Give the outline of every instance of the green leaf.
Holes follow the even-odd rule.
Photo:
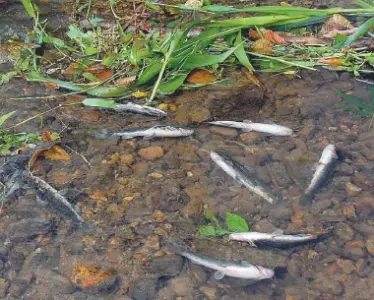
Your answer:
[[[236,26],[246,27],[253,26],[260,26],[271,25],[276,24],[282,21],[290,21],[295,19],[299,19],[304,17],[306,16],[298,15],[294,16],[290,15],[273,15],[271,16],[258,16],[246,18],[239,18],[229,19],[221,21],[216,21],[209,24],[209,26],[227,27]]]
[[[90,46],[85,49],[85,54],[88,55],[93,55],[98,53],[98,49],[95,47]]]
[[[160,11],[161,10],[159,6],[158,6],[152,2],[147,2],[149,1],[145,2],[145,6],[156,11]]]
[[[226,224],[229,231],[234,232],[245,232],[249,231],[249,228],[247,222],[240,216],[233,213],[227,212],[226,215]]]
[[[43,37],[43,42],[47,43],[48,44],[52,44],[56,46],[56,47],[60,47],[60,48],[65,46],[65,42],[63,40],[52,36],[47,35]]]
[[[207,209],[205,212],[204,216],[205,218],[206,219],[213,222],[214,221],[216,220],[216,217],[215,217],[213,212],[212,211]]]
[[[129,88],[127,87],[99,87],[91,89],[90,89],[86,91],[87,94],[92,96],[108,98],[115,97],[123,96],[125,93],[129,91]]]
[[[341,108],[345,110],[350,111],[362,117],[370,117],[373,115],[369,113],[368,112],[357,109],[354,108],[348,105],[341,104],[337,104],[336,107]]]
[[[102,62],[102,64],[108,67],[111,66],[112,63],[117,59],[118,55],[119,54],[114,53],[116,54],[111,54],[105,57],[104,58]]]
[[[236,11],[236,9],[228,6],[213,5],[209,5],[204,7],[200,10],[212,12],[218,12],[216,13],[223,12],[231,12]]]
[[[27,78],[28,81],[47,82],[52,82],[56,84],[57,86],[68,89],[69,90],[77,92],[82,91],[84,91],[84,89],[69,82],[64,81],[52,78],[46,77],[39,73],[34,71],[28,73]]]
[[[158,61],[147,67],[140,75],[136,83],[136,86],[140,86],[145,84],[147,83],[158,75],[161,70],[163,63],[159,61]]]
[[[221,236],[229,233],[229,231],[223,229],[217,228],[213,227],[215,226],[209,226],[211,225],[205,226],[202,225],[198,227],[200,235],[206,237]]]
[[[224,62],[238,47],[235,47],[231,48],[227,51],[219,55],[205,54],[195,54],[191,55],[184,61],[180,67],[181,68],[187,70],[189,70],[206,66],[209,66]],[[170,62],[173,67],[179,67],[180,61],[182,60],[178,59],[179,60],[172,59]]]
[[[35,11],[32,3],[31,0],[21,0],[22,3],[26,11],[29,16],[35,19],[36,17]]]
[[[159,86],[159,90],[161,93],[170,94],[175,92],[184,82],[188,74],[182,74],[184,75],[179,75],[163,83]]]
[[[363,8],[373,9],[374,7],[364,1],[360,0],[356,0],[356,4],[362,7]]]
[[[15,112],[16,114],[16,111],[12,111],[8,113],[1,116],[0,117],[0,127],[5,123],[7,119],[9,119]]]
[[[242,34],[240,30],[239,31],[236,38],[235,43],[234,45],[238,47],[234,52],[234,53],[241,64],[247,68],[250,72],[254,71],[254,69],[249,60],[247,55],[246,54],[243,43],[242,38]]]
[[[339,90],[337,90],[338,95],[340,95],[343,99],[352,104],[357,106],[359,108],[370,114],[374,113],[374,106],[372,106],[367,104],[362,100],[353,96],[347,94]]]
[[[367,34],[367,32],[374,28],[374,17],[368,20],[356,29],[356,31],[348,37],[345,41],[334,46],[334,48],[338,49],[343,48],[349,45],[353,42],[357,40],[366,34]]]
[[[85,106],[89,106],[98,107],[115,109],[116,107],[115,101],[114,100],[110,100],[97,98],[87,98],[82,101],[82,102]]]

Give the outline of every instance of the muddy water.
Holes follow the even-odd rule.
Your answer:
[[[368,131],[369,121],[336,108],[340,100],[334,90],[340,89],[365,99],[370,97],[366,86],[357,82],[347,73],[335,73],[322,70],[314,73],[300,72],[296,76],[274,75],[260,75],[263,90],[239,81],[233,86],[210,87],[202,90],[183,93],[163,100],[176,106],[167,119],[157,120],[148,117],[113,113],[74,106],[67,106],[53,111],[20,127],[19,131],[36,132],[51,131],[60,132],[66,143],[63,147],[72,157],[67,161],[52,161],[39,157],[34,172],[59,190],[67,189],[71,200],[87,223],[79,229],[60,216],[58,207],[54,209],[42,206],[31,187],[17,199],[5,204],[0,215],[0,299],[184,299],[285,299],[289,300],[320,299],[374,299],[374,224],[372,220],[374,209],[373,185],[374,151],[374,131]],[[197,227],[204,224],[203,211],[207,208],[223,219],[227,211],[235,212],[247,220],[252,231],[271,232],[279,228],[291,232],[332,227],[331,233],[323,240],[289,250],[259,249],[221,239],[204,239],[198,236]],[[274,279],[257,282],[227,278],[217,282],[210,270],[189,263],[166,248],[169,239],[182,241],[196,251],[228,260],[247,262],[281,270]],[[272,206],[236,184],[211,161],[208,153],[212,150],[222,152],[248,166],[284,200]],[[15,123],[62,103],[79,101],[78,97],[59,100],[18,102],[8,100],[9,97],[52,93],[39,85],[14,80],[5,87],[1,96],[1,114],[16,109]],[[127,141],[109,140],[96,140],[93,135],[97,129],[149,126],[158,124],[178,124],[196,127],[194,136],[188,138],[151,140],[135,139]],[[334,143],[339,151],[340,159],[329,184],[318,193],[311,205],[303,208],[296,204],[306,186],[322,150],[327,143]],[[196,124],[210,118],[275,122],[295,129],[294,137],[268,137],[255,133],[244,133],[231,129]]]

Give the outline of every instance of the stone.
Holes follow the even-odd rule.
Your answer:
[[[313,215],[317,215],[321,213],[325,210],[331,206],[332,206],[333,202],[332,199],[328,198],[318,201],[314,201],[311,206],[310,211]]]
[[[12,281],[8,291],[10,296],[18,298],[22,298],[21,297],[27,289],[29,286],[30,285],[26,282],[22,280],[17,279],[13,281]]]
[[[147,237],[147,239],[145,243],[145,246],[150,249],[158,250],[160,248],[160,244],[159,237],[155,234],[151,234],[151,235]]]
[[[181,296],[187,296],[192,293],[191,287],[194,286],[190,283],[190,279],[186,276],[179,276],[174,278],[173,278],[168,282],[168,286],[176,295]]]
[[[143,162],[138,162],[133,165],[132,164],[132,169],[135,175],[139,177],[145,176],[148,172],[149,166],[147,163]]]
[[[52,221],[44,219],[38,218],[30,218],[28,219],[23,219],[17,222],[10,224],[8,228],[8,236],[11,241],[17,241],[30,240],[39,235],[45,234],[49,233],[52,229],[54,225]]]
[[[261,219],[260,221],[256,222],[253,226],[253,228],[254,230],[259,232],[270,233],[274,232],[277,228],[267,219]]]
[[[368,238],[365,243],[366,248],[369,253],[374,256],[374,236],[369,238]]]
[[[345,183],[345,187],[347,194],[351,197],[355,197],[359,195],[361,193],[362,189],[359,187],[358,187],[352,183],[348,182]]]
[[[210,287],[206,286],[201,286],[199,289],[204,295],[208,297],[208,299],[212,300],[217,299],[217,289],[215,288]]]
[[[259,134],[261,133],[253,132],[246,132],[248,133],[244,133],[240,134],[240,138],[245,144],[250,145],[256,143],[258,141],[263,139],[263,135]]]
[[[353,230],[348,224],[340,222],[335,226],[334,233],[337,236],[339,240],[348,241],[349,241],[353,240],[354,236],[354,232]]]
[[[360,240],[354,240],[347,243],[344,248],[344,255],[349,258],[355,260],[357,260],[364,257],[366,255],[365,250],[365,242]]]
[[[158,210],[155,210],[152,215],[153,219],[157,222],[160,223],[164,221],[165,219],[165,215],[162,211]]]
[[[374,138],[374,130],[370,130],[372,131],[365,132],[360,134],[358,138],[359,141],[363,141],[370,140]]]
[[[300,278],[302,275],[303,263],[300,257],[294,255],[288,263],[287,269],[289,274],[292,278]]]
[[[55,294],[69,294],[73,293],[76,289],[72,284],[68,278],[48,269],[39,269],[35,272],[35,276],[37,281],[42,283],[42,286],[38,289],[45,289],[46,293],[51,292],[51,291]]]
[[[337,295],[341,295],[343,292],[343,288],[342,284],[334,280],[330,277],[324,273],[318,273],[316,280],[314,282],[314,288],[319,291],[330,294]]]
[[[154,273],[160,277],[165,276],[169,277],[173,277],[177,276],[180,272],[183,266],[183,259],[181,256],[177,255],[166,255],[162,256],[153,258],[151,262],[149,264],[149,269],[146,270],[150,273]]]
[[[337,169],[339,173],[343,176],[350,176],[354,174],[354,170],[352,166],[348,164],[343,162],[344,163],[338,164],[338,165]]]
[[[8,283],[4,280],[6,279],[0,278],[0,296],[1,298],[5,297],[6,294],[8,289]]]
[[[129,166],[133,164],[135,160],[133,155],[129,154],[124,154],[126,155],[121,155],[120,157],[120,161],[121,163],[127,165],[125,166]]]
[[[307,138],[311,136],[314,132],[316,127],[313,123],[313,120],[309,120],[312,122],[308,122],[309,124],[302,129],[299,133],[299,137],[303,138]]]
[[[161,158],[164,154],[164,149],[158,146],[151,146],[149,147],[140,149],[138,152],[139,156],[141,156],[143,159],[152,161]]]
[[[336,263],[341,268],[343,272],[347,274],[351,274],[355,269],[355,267],[352,261],[351,260],[339,259],[338,259]]]
[[[10,267],[17,272],[21,270],[23,266],[25,260],[25,256],[21,252],[13,250],[14,251],[10,251],[9,256],[8,258]]]
[[[156,293],[156,280],[154,279],[144,278],[146,279],[137,279],[134,284],[134,286],[130,289],[130,293],[131,297],[135,300],[144,300],[155,299],[154,297]]]
[[[217,126],[214,126],[210,127],[210,132],[213,134],[215,134],[227,137],[236,137],[238,134],[237,130],[230,128],[223,127]]]

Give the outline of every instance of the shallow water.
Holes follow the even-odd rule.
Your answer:
[[[167,119],[156,120],[149,117],[114,113],[73,106],[58,109],[46,115],[42,125],[37,118],[18,129],[29,132],[58,131],[67,142],[62,146],[72,157],[67,161],[51,161],[40,157],[36,163],[40,167],[34,172],[58,190],[67,189],[75,195],[73,202],[88,225],[78,228],[60,216],[59,210],[42,206],[37,200],[33,189],[27,189],[24,195],[4,205],[0,218],[0,299],[7,299],[213,299],[285,299],[289,300],[320,299],[374,299],[374,224],[372,220],[374,209],[373,184],[374,152],[374,130],[368,133],[369,121],[336,108],[340,100],[335,91],[340,88],[364,99],[370,98],[367,87],[347,74],[321,70],[313,73],[302,71],[295,76],[275,75],[260,75],[264,90],[239,82],[233,86],[209,87],[196,91],[187,92],[162,100],[177,106]],[[237,213],[247,220],[251,231],[272,232],[279,228],[287,232],[294,232],[332,227],[331,233],[322,240],[287,250],[259,249],[221,239],[204,239],[198,236],[197,226],[204,224],[203,209],[209,209],[222,219],[228,211]],[[227,278],[217,282],[209,269],[194,265],[174,254],[166,246],[170,240],[182,241],[196,251],[215,257],[261,265],[283,271],[273,279],[256,282]],[[238,185],[211,161],[208,152],[213,150],[221,152],[252,168],[258,177],[284,199],[273,206]],[[16,123],[65,101],[78,101],[77,97],[56,101],[9,101],[8,97],[52,93],[38,85],[14,79],[5,87],[0,99],[2,113],[17,109]],[[177,124],[197,127],[192,137],[172,139],[97,140],[93,137],[96,130],[149,126],[158,124]],[[327,143],[336,144],[340,157],[336,170],[327,186],[321,189],[310,206],[300,207],[297,203],[313,172],[313,166]],[[242,133],[233,129],[196,124],[210,118],[272,122],[293,128],[296,134],[291,137],[269,137],[256,133]]]

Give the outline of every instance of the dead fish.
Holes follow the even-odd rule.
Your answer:
[[[30,173],[28,177],[29,179],[34,185],[37,191],[37,195],[40,200],[60,213],[69,218],[73,221],[80,224],[84,222],[83,218],[77,213],[70,202],[55,189],[42,179],[33,175]]]
[[[250,232],[243,232],[233,233],[229,235],[229,240],[241,241],[246,242],[253,246],[264,246],[276,248],[287,248],[296,246],[308,242],[317,240],[322,234],[283,234],[283,230],[277,230],[272,233]]]
[[[130,102],[129,102],[125,104],[116,104],[116,108],[114,110],[118,112],[128,111],[130,112],[147,115],[152,116],[160,117],[164,117],[168,114],[164,111],[153,107],[140,105]]]
[[[191,135],[194,133],[194,130],[189,128],[177,126],[176,127],[172,126],[166,126],[158,125],[158,126],[138,128],[123,129],[119,131],[115,131],[111,132],[104,129],[96,133],[96,138],[101,139],[112,137],[119,137],[123,139],[131,139],[137,137],[143,137],[146,139],[161,137],[183,137]]]
[[[221,154],[215,152],[211,152],[210,155],[212,160],[220,167],[237,182],[241,185],[243,185],[249,190],[254,193],[258,195],[270,203],[274,203],[278,201],[277,197],[273,195],[266,185],[257,179],[255,179],[251,173],[242,165],[228,157]]]
[[[261,266],[255,265],[251,265],[245,261],[238,263],[225,260],[218,259],[211,257],[205,255],[192,253],[179,248],[174,246],[170,247],[171,250],[180,255],[188,259],[193,263],[215,270],[214,276],[216,280],[220,280],[226,276],[247,279],[259,280],[272,278],[274,275],[274,270]]]
[[[329,175],[333,171],[337,158],[338,158],[336,153],[335,146],[330,144],[325,147],[323,151],[320,159],[316,166],[316,170],[311,181],[311,182],[298,202],[303,205],[306,205],[312,201],[315,193],[326,181]]]
[[[287,127],[280,125],[274,124],[254,123],[250,121],[246,120],[242,121],[244,122],[226,121],[222,121],[204,122],[212,125],[228,127],[240,129],[245,132],[255,131],[258,132],[266,133],[279,136],[287,136],[292,135],[293,131],[293,130]]]

